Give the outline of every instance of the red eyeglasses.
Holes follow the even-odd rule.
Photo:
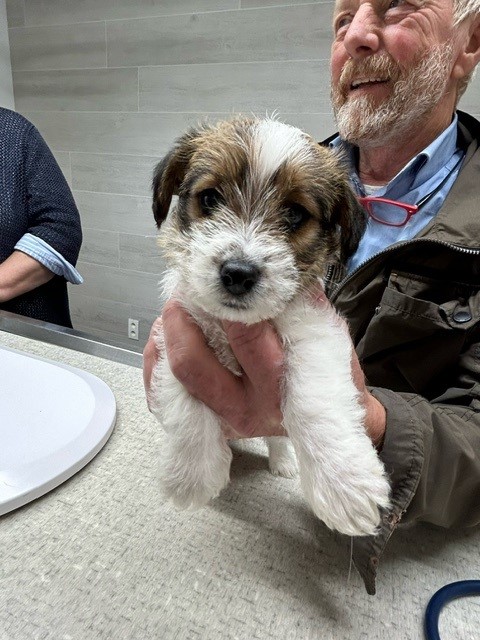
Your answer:
[[[358,197],[359,202],[362,204],[372,219],[382,224],[390,226],[399,227],[403,226],[409,221],[411,217],[417,213],[419,209],[418,205],[411,205],[384,198],[372,196],[366,196],[364,197]]]
[[[436,188],[425,196],[416,204],[409,204],[381,197],[371,196],[358,196],[358,200],[366,210],[369,216],[377,222],[388,226],[399,227],[406,225],[412,216],[414,216],[433,196],[437,194],[447,181],[463,159],[463,153],[454,166]]]

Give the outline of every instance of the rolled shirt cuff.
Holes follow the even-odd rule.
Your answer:
[[[77,270],[57,251],[42,239],[27,232],[15,245],[15,249],[21,251],[30,256],[46,267],[55,274],[63,277],[69,282],[73,284],[79,284],[83,283],[83,278]]]

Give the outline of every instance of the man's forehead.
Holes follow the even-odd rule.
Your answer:
[[[374,6],[377,0],[335,0],[334,7],[334,15],[342,11],[355,9],[363,2],[367,2]]]
[[[387,8],[390,0],[335,0],[334,9],[334,14],[347,10],[357,9],[360,4],[370,4],[375,9]],[[431,3],[431,0],[409,0],[411,4],[418,8]],[[451,0],[441,0],[439,1],[448,3]]]

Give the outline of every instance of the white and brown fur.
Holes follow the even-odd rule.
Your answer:
[[[275,120],[239,118],[213,126],[203,125],[185,134],[156,168],[153,184],[154,194],[153,209],[168,267],[163,283],[165,295],[177,297],[199,325],[222,363],[237,375],[242,375],[225,337],[221,320],[239,321],[247,324],[269,319],[277,329],[286,353],[283,399],[283,425],[295,450],[303,491],[315,514],[329,527],[349,535],[373,534],[380,521],[380,509],[388,507],[389,487],[382,464],[363,426],[364,413],[351,373],[351,344],[343,325],[329,305],[314,305],[308,292],[323,276],[327,264],[336,258],[345,260],[355,249],[365,226],[365,215],[349,187],[347,179],[336,157],[300,130]],[[200,507],[219,494],[228,482],[232,454],[216,414],[188,393],[172,374],[166,358],[162,358],[154,371],[150,399],[152,408],[167,434],[161,460],[162,491],[180,507]],[[296,466],[287,438],[269,438],[270,467],[274,474],[292,475]],[[173,194],[178,194],[178,203],[167,217]]]

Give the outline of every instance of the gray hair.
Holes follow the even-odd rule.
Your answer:
[[[454,25],[457,26],[467,18],[480,14],[480,0],[453,0],[453,11]],[[456,103],[460,100],[472,78],[474,77],[476,69],[474,70],[458,83]]]
[[[466,18],[480,13],[480,0],[453,0],[453,6],[454,22],[455,26],[461,23]]]

